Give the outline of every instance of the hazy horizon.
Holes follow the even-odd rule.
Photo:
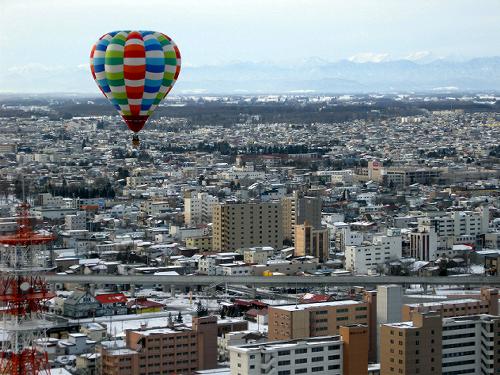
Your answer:
[[[99,92],[90,75],[88,57],[93,43],[105,32],[123,29],[148,29],[162,31],[173,38],[181,49],[183,70],[173,93],[196,89],[192,74],[197,68],[212,67],[226,67],[235,63],[248,64],[260,64],[264,67],[296,67],[309,62],[316,64],[323,62],[385,63],[403,60],[424,64],[434,61],[461,63],[476,58],[500,56],[500,45],[497,40],[500,30],[500,3],[496,0],[485,0],[478,3],[471,0],[374,1],[366,0],[343,1],[339,0],[278,0],[270,2],[263,0],[240,1],[218,0],[199,1],[195,0],[147,1],[137,7],[137,2],[112,0],[104,1],[93,0],[68,2],[63,0],[19,0],[3,4],[0,16],[0,45],[2,52],[0,59],[0,92]],[[236,82],[232,90],[247,90],[243,82]],[[367,84],[362,80],[356,82],[361,89]],[[337,74],[339,79],[348,80],[352,78]],[[308,90],[307,83],[296,90]],[[254,79],[260,79],[259,72],[255,71]],[[207,90],[205,81],[199,90]],[[252,71],[244,72],[251,80]],[[333,78],[331,74],[317,79]],[[210,81],[210,74],[203,79]],[[493,74],[500,75],[496,69]]]

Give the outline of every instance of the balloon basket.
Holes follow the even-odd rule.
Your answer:
[[[136,135],[134,135],[132,139],[132,144],[133,148],[138,149],[140,145],[140,141],[138,136]]]

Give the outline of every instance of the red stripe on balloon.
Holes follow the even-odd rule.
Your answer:
[[[126,92],[127,90],[127,95],[128,99],[142,99],[143,95],[143,91],[144,91],[143,87],[139,86],[141,87],[127,87]]]
[[[127,41],[138,40],[142,42],[139,44],[129,44],[125,43],[124,52],[124,58],[146,58],[145,49],[143,43],[143,39],[140,33],[136,32],[131,32],[127,37]],[[125,80],[133,81],[144,80],[146,73],[146,67],[145,63],[142,65],[130,65],[124,64],[123,71]],[[138,87],[132,86],[126,86],[127,99],[142,99],[144,92],[144,84]],[[132,117],[139,115],[141,106],[139,105],[129,105]]]
[[[176,54],[176,58],[179,59],[181,58],[180,52],[177,46],[175,44],[174,46],[174,50]]]

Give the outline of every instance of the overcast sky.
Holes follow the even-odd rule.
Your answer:
[[[406,58],[410,59],[447,57],[457,59],[500,55],[500,0],[274,0],[6,0],[0,0],[0,85],[7,74],[17,73],[34,74],[40,70],[49,71],[68,67],[86,69],[91,45],[103,34],[111,30],[130,29],[153,30],[161,31],[173,38],[180,48],[184,65],[222,64],[234,61],[265,61],[283,63],[292,63],[312,57],[319,57],[328,60],[350,59],[358,62]]]

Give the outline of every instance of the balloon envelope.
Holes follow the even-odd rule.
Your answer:
[[[92,48],[90,59],[91,72],[97,84],[103,93],[112,103],[123,118],[130,129],[135,132],[140,131],[149,117],[161,101],[169,93],[176,81],[180,71],[181,59],[179,49],[169,37],[159,32],[149,31],[115,31],[103,35]]]

